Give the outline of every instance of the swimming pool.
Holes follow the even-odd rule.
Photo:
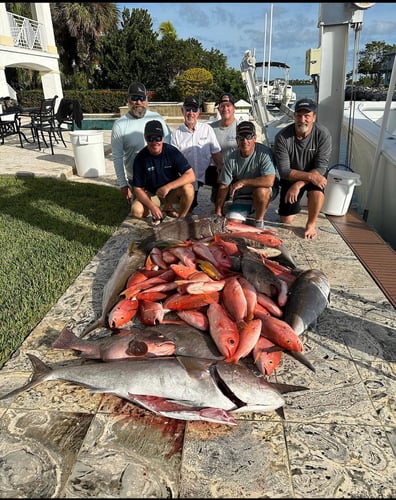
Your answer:
[[[103,119],[99,118],[97,119],[93,119],[89,118],[87,119],[83,118],[81,130],[112,130],[113,125],[116,118],[111,118]]]

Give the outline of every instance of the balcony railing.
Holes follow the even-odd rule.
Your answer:
[[[7,13],[11,34],[14,42],[14,46],[30,49],[44,50],[43,41],[43,25],[35,20],[30,19],[8,12]]]

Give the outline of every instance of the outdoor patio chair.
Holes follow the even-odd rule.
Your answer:
[[[48,147],[48,145],[44,134],[48,134],[48,138],[51,150],[51,154],[54,154],[53,144],[54,142],[59,143],[59,138],[63,143],[65,147],[67,147],[62,134],[62,129],[57,122],[55,118],[55,103],[58,96],[54,96],[53,98],[48,98],[42,99],[39,110],[30,113],[30,123],[21,126],[21,128],[30,128],[32,133],[33,140],[37,142],[39,150],[41,150],[40,136],[46,147]]]
[[[10,111],[0,114],[0,132],[1,144],[4,144],[4,138],[14,135],[19,135],[20,144],[23,148],[22,137],[27,141],[27,139],[25,135],[20,129],[21,120],[19,111],[14,112]]]
[[[82,125],[83,115],[82,109],[79,100],[75,99],[62,98],[61,100],[55,117],[60,127],[63,125],[70,126],[70,130],[74,131],[75,126],[81,129]]]

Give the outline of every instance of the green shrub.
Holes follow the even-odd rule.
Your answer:
[[[126,92],[118,90],[86,90],[82,91],[78,90],[64,90],[64,98],[77,99],[82,107],[83,113],[118,113],[120,106],[126,106]],[[22,107],[38,107],[44,95],[42,90],[30,90],[28,91],[18,92],[17,96],[18,102]]]

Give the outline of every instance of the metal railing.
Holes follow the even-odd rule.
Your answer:
[[[7,13],[11,34],[14,42],[14,46],[30,49],[44,50],[43,41],[43,25],[35,20],[30,19],[8,12]]]

